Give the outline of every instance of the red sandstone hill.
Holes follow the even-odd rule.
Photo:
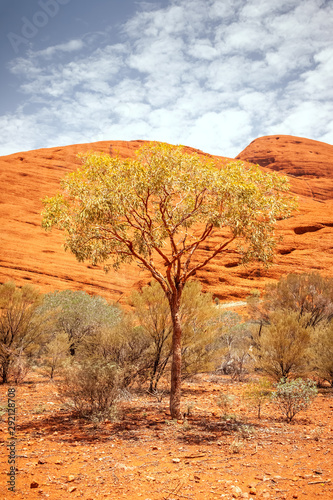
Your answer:
[[[241,160],[260,165],[269,169],[287,174],[290,178],[291,185],[294,192],[320,200],[333,199],[333,146],[322,142],[298,137],[282,135],[277,137],[276,135],[262,137],[251,142],[236,158]]]
[[[57,193],[61,177],[81,164],[76,153],[88,151],[100,151],[129,158],[144,141],[104,141],[95,143],[36,150],[0,157],[0,216],[1,224],[0,283],[12,279],[19,285],[30,283],[40,287],[43,292],[66,289],[81,290],[102,295],[109,299],[124,302],[129,293],[151,280],[148,272],[139,270],[135,265],[122,267],[119,273],[113,271],[106,275],[101,268],[76,262],[73,255],[63,251],[63,236],[58,230],[47,234],[41,227],[42,198]],[[246,268],[239,266],[235,255],[231,253],[219,257],[197,275],[205,289],[224,300],[244,299],[254,289],[263,289],[265,283],[291,272],[318,271],[325,275],[333,276],[333,146],[315,141],[287,136],[270,136],[255,140],[236,158],[260,164],[266,168],[281,171],[290,176],[293,191],[300,195],[300,211],[289,220],[279,222],[277,230],[284,238],[278,249],[274,265],[267,271],[260,270],[256,264]],[[201,154],[206,153],[188,148]],[[228,159],[216,157],[219,161]]]

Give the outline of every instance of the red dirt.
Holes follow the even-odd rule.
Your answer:
[[[244,495],[240,498],[312,500],[316,498],[331,500],[333,496],[333,445],[332,441],[333,421],[333,394],[331,389],[322,390],[308,411],[297,414],[291,424],[285,423],[270,403],[262,411],[262,419],[258,420],[256,413],[241,396],[245,388],[245,383],[234,383],[226,376],[196,376],[195,381],[183,383],[183,411],[191,410],[185,421],[170,421],[167,393],[161,403],[146,395],[133,393],[132,399],[120,405],[119,421],[113,422],[107,421],[94,425],[91,421],[79,419],[63,409],[55,385],[38,376],[33,376],[26,382],[16,387],[17,422],[16,443],[16,493],[8,492],[6,485],[8,468],[7,423],[3,420],[0,430],[0,496],[1,500],[46,498],[52,500],[78,498],[86,500],[106,499],[179,500],[185,499],[198,500],[232,499],[235,485],[239,487]],[[221,410],[216,403],[220,393],[235,395],[232,411],[237,417],[236,424],[221,419]],[[6,401],[8,386],[0,386],[1,402]]]

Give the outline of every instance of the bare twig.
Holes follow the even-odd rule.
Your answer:
[[[323,480],[319,481],[316,481],[308,482],[309,485],[320,484],[326,484],[331,482],[331,479],[324,481]]]

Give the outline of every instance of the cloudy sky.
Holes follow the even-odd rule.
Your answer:
[[[124,140],[147,139],[192,146],[213,154],[234,157],[256,137],[273,134],[288,134],[310,138],[333,144],[333,4],[332,0],[48,0],[0,0],[1,43],[0,48],[1,79],[0,108],[0,155],[39,148],[105,140]]]

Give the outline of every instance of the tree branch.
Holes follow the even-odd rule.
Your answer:
[[[185,280],[186,282],[189,277],[194,275],[196,271],[202,268],[209,262],[218,254],[222,252],[230,243],[232,243],[236,237],[232,237],[231,239],[218,247],[213,253],[213,254],[200,264],[195,267],[186,275],[185,274],[184,282]]]

